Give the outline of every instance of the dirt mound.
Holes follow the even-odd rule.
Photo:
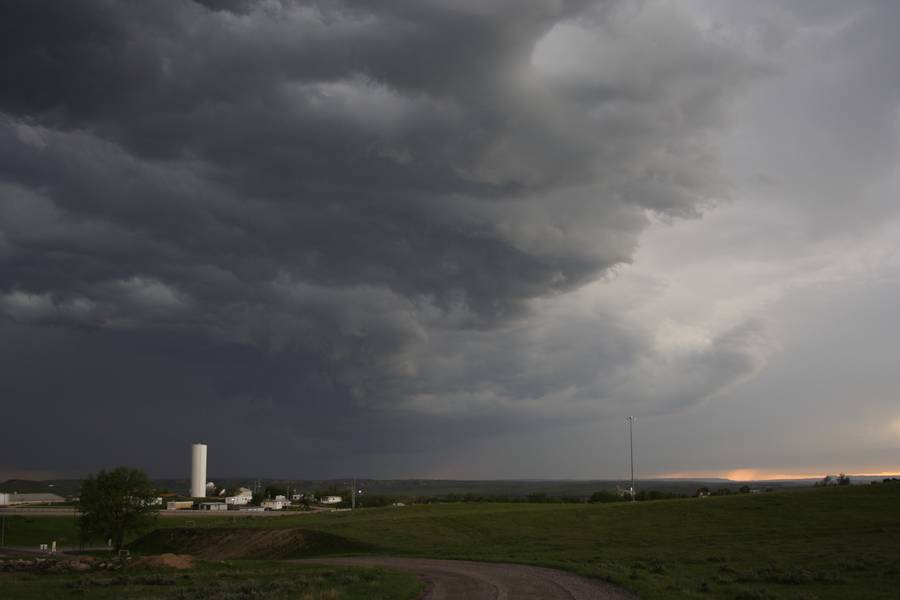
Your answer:
[[[193,568],[193,557],[189,555],[182,555],[167,553],[160,555],[143,557],[132,562],[130,567],[155,568],[167,568],[181,570]]]
[[[229,528],[186,528],[158,529],[133,542],[129,547],[133,552],[148,553],[176,553],[189,554],[203,560],[249,559],[283,559],[365,552],[369,547],[335,535],[322,532],[294,528],[288,529],[265,529],[233,527]]]

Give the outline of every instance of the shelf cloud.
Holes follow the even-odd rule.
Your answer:
[[[743,124],[735,117],[757,90],[780,80],[797,20],[825,18],[759,8],[759,15],[719,15],[668,2],[450,1],[259,0],[146,2],[99,0],[67,2],[0,2],[0,314],[2,394],[15,399],[13,445],[40,431],[66,445],[76,438],[71,426],[114,432],[85,442],[85,456],[60,467],[37,455],[26,468],[76,471],[97,466],[110,444],[159,440],[184,445],[198,436],[222,446],[248,426],[264,448],[287,448],[310,460],[277,459],[271,471],[328,471],[358,452],[422,454],[464,440],[550,429],[625,414],[668,415],[702,404],[759,373],[778,346],[764,318],[747,313],[701,331],[647,314],[663,292],[655,279],[617,281],[633,262],[647,228],[695,220],[744,194],[724,149]],[[179,466],[178,448],[151,458],[134,448],[124,456],[159,473]],[[237,470],[257,468],[250,458],[222,449]],[[49,405],[59,417],[35,425]],[[139,418],[145,425],[127,436],[121,431]],[[742,18],[767,27],[739,27]]]

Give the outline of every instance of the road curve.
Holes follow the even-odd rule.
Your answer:
[[[419,600],[635,600],[639,596],[607,583],[552,569],[522,565],[398,557],[365,556],[302,560],[298,562],[339,566],[383,567],[415,572],[426,584],[427,588]]]

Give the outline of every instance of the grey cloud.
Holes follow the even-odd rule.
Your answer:
[[[170,351],[198,369],[180,369],[159,392],[236,407],[277,405],[299,420],[305,406],[321,429],[367,417],[399,430],[394,445],[427,443],[411,430],[440,431],[441,414],[466,414],[465,429],[493,431],[539,416],[558,421],[599,412],[578,408],[596,401],[602,408],[631,397],[651,411],[680,409],[753,371],[755,341],[743,333],[717,340],[709,352],[660,368],[647,331],[633,328],[614,312],[543,321],[532,303],[576,290],[631,259],[649,211],[672,217],[694,215],[728,191],[711,158],[710,136],[726,124],[730,102],[763,72],[738,42],[706,32],[672,6],[610,2],[392,2],[379,7],[352,1],[155,3],[115,1],[1,3],[0,143],[0,312],[21,332],[68,338],[59,353],[87,344],[98,358],[135,344],[138,362]],[[644,368],[661,381],[684,375],[675,401],[639,391]],[[122,359],[114,363],[139,381],[172,367],[154,359],[145,374]],[[84,389],[108,390],[87,368]],[[232,380],[235,369],[248,371],[224,391],[208,382]],[[428,414],[417,423],[405,410]],[[492,423],[472,425],[487,413]]]

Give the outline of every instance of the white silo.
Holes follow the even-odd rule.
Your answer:
[[[191,495],[193,497],[206,497],[207,458],[207,446],[204,444],[193,444],[192,449]]]

